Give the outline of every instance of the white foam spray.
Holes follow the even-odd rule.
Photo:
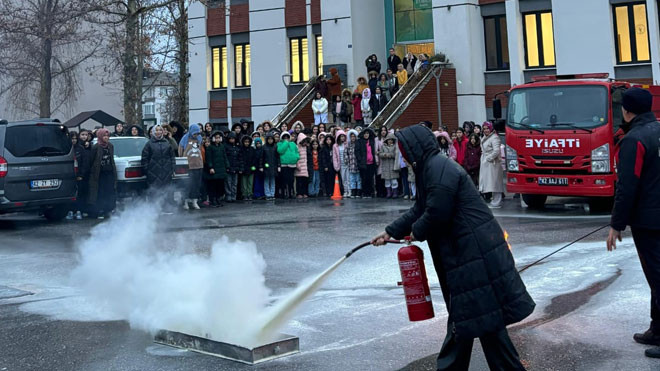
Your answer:
[[[348,257],[344,256],[323,272],[317,276],[303,282],[292,292],[277,302],[260,316],[255,327],[256,332],[253,337],[257,342],[262,344],[267,342],[275,337],[279,328],[280,328],[289,320],[296,310],[306,299],[317,291],[323,283]]]
[[[265,285],[264,271],[266,264],[253,243],[237,241],[231,242],[225,237],[214,243],[209,254],[200,254],[194,242],[200,231],[181,232],[178,238],[172,238],[172,234],[159,235],[158,220],[159,210],[156,206],[142,205],[124,212],[119,216],[97,226],[92,231],[92,236],[80,245],[80,264],[71,274],[72,283],[92,298],[96,304],[108,309],[119,317],[128,320],[132,327],[152,332],[162,328],[241,345],[253,345],[254,321],[264,311],[269,301],[269,291]]]
[[[166,329],[249,347],[265,344],[276,339],[278,332],[306,299],[317,291],[325,280],[347,257],[342,258],[319,275],[304,281],[294,290],[269,306],[271,292],[265,285],[265,262],[252,242],[230,241],[224,237],[214,243],[209,254],[201,254],[194,241],[200,232],[193,229],[188,232],[181,232],[176,239],[170,234],[160,234],[158,226],[159,207],[142,203],[91,230],[92,236],[80,244],[80,262],[71,275],[72,284],[82,289],[96,305],[128,321],[132,327],[150,332]]]

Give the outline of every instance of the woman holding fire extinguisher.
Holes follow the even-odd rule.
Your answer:
[[[411,240],[428,241],[448,312],[447,335],[437,360],[437,370],[468,370],[474,338],[480,339],[490,370],[524,370],[517,352],[508,335],[506,326],[521,321],[533,312],[535,305],[517,271],[502,230],[473,184],[469,176],[460,165],[439,154],[438,143],[430,130],[422,125],[416,125],[396,132],[400,153],[413,168],[417,182],[417,201],[411,209],[388,226],[385,231],[372,240],[373,245],[383,245],[389,238],[401,239],[409,235]]]

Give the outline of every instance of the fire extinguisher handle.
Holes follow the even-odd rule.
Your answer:
[[[386,243],[395,244],[399,244],[404,243],[400,240],[398,240],[390,239],[385,241]]]

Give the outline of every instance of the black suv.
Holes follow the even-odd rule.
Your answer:
[[[67,128],[56,120],[50,119],[37,119],[28,121],[14,122],[0,121],[0,214],[22,211],[40,210],[48,220],[59,220],[64,218],[76,198],[77,191],[76,180],[77,165]]]

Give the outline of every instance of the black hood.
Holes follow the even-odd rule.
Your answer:
[[[362,138],[364,133],[368,131],[370,134],[369,139],[375,138],[376,137],[375,133],[372,129],[367,127],[360,132],[359,137],[360,138]]]
[[[399,144],[403,150],[402,154],[406,160],[414,166],[415,170],[421,169],[421,164],[429,157],[439,152],[438,142],[430,129],[422,125],[414,125],[395,133],[395,135],[398,140]]]

